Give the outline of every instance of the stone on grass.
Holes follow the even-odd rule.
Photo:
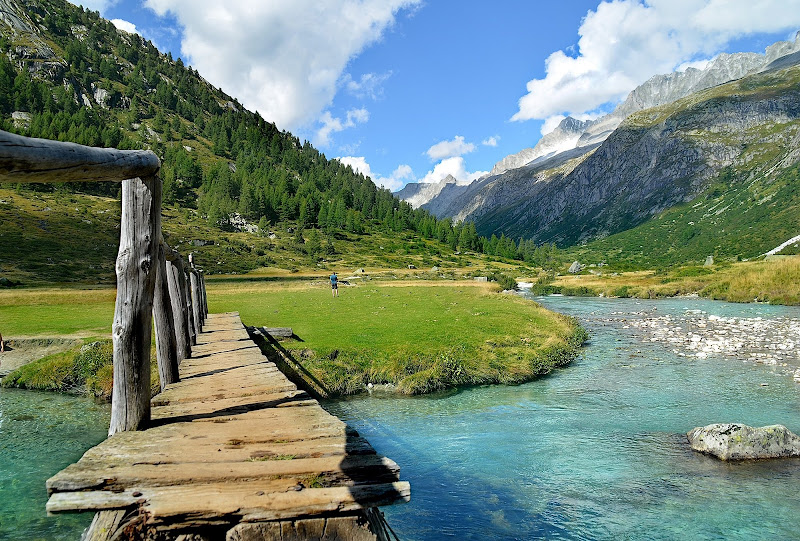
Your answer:
[[[762,427],[751,427],[746,425],[733,423],[721,423],[695,428],[686,434],[693,450],[714,456],[726,461],[791,457],[800,457],[800,438],[782,425],[773,425]]]
[[[571,265],[568,270],[569,273],[575,274],[579,273],[583,270],[584,266],[579,263],[578,261],[574,261]]]

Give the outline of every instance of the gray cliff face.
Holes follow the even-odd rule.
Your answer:
[[[432,198],[427,202],[421,205],[421,207],[437,217],[441,216],[454,201],[468,191],[471,185],[465,185],[454,183],[446,183],[436,196]]]
[[[30,18],[27,12],[14,0],[0,0],[0,29],[19,40],[26,41],[27,45],[19,45],[14,48],[11,58],[15,62],[18,69],[26,67],[33,76],[55,79],[62,76],[66,68],[66,63],[56,58],[55,53],[42,37],[40,29]]]
[[[574,148],[590,123],[578,120],[571,117],[567,117],[561,121],[553,131],[543,136],[534,148],[524,149],[518,153],[508,156],[496,164],[491,171],[489,175],[499,175],[509,170],[524,166],[536,160],[544,160],[566,150]]]
[[[454,185],[458,182],[452,175],[448,175],[447,177],[436,183],[409,183],[402,189],[394,193],[401,199],[407,202],[415,208],[419,208],[440,194],[445,187],[452,184]]]
[[[771,145],[785,153],[784,162],[790,162],[796,151],[782,130],[771,132],[766,127],[786,124],[800,119],[800,88],[775,96],[767,94],[699,100],[675,111],[657,122],[659,109],[639,113],[624,123],[595,150],[566,162],[560,167],[536,171],[523,168],[502,175],[475,197],[481,201],[460,218],[474,220],[480,233],[504,232],[507,236],[532,238],[539,242],[555,242],[560,245],[569,245],[619,232],[638,225],[667,208],[694,199],[725,166],[744,164],[749,158],[742,153],[756,132],[760,135],[759,144]]]
[[[511,170],[501,175],[486,178],[479,184],[471,185],[469,190],[453,201],[440,216],[451,216],[455,221],[476,221],[486,214],[491,214],[496,208],[508,205],[511,202],[524,199],[541,189],[541,184],[550,182],[571,172],[597,145],[593,145],[586,148],[567,151],[541,161],[536,160],[529,165]]]

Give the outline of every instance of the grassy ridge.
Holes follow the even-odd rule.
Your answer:
[[[565,295],[652,298],[670,297],[680,295],[695,294],[713,299],[734,302],[767,302],[773,304],[800,305],[800,256],[786,256],[786,257],[761,261],[718,265],[710,267],[691,266],[662,271],[642,271],[598,276],[590,274],[560,276],[550,283],[534,286],[536,291],[543,293],[561,293]]]
[[[471,252],[456,251],[448,244],[425,238],[412,231],[389,232],[373,225],[363,233],[339,231],[329,236],[333,251],[320,258],[307,255],[306,245],[299,243],[296,234],[287,231],[287,225],[270,227],[271,236],[235,231],[226,231],[211,225],[194,210],[170,206],[162,211],[162,225],[167,242],[185,256],[192,252],[197,263],[209,274],[242,274],[260,268],[260,273],[287,274],[325,273],[328,268],[358,268],[402,270],[412,265],[421,270],[436,267],[442,270],[435,277],[452,277],[455,269],[461,274],[490,274],[496,272],[531,272],[533,267],[523,262]],[[0,266],[0,276],[25,285],[67,283],[115,284],[114,265],[118,247],[120,215],[119,202],[111,198],[72,193],[21,191],[0,188],[0,246],[3,250]],[[306,241],[313,235],[307,228],[303,233]]]
[[[586,338],[585,331],[569,318],[550,312],[531,302],[509,295],[497,295],[473,282],[428,284],[400,282],[395,285],[368,283],[355,287],[342,287],[340,298],[332,299],[327,285],[215,284],[209,281],[209,298],[211,312],[239,311],[244,324],[258,326],[290,326],[302,341],[283,345],[293,358],[319,380],[332,396],[361,392],[368,383],[395,385],[400,392],[411,394],[425,393],[453,386],[492,383],[518,383],[532,379],[570,361]]]
[[[678,264],[702,263],[708,255],[714,256],[717,261],[756,257],[797,235],[800,222],[800,165],[794,165],[773,179],[758,177],[749,182],[731,180],[747,178],[754,172],[729,168],[699,197],[690,203],[679,205],[665,211],[638,227],[580,246],[569,248],[568,255],[583,262],[606,262],[617,267],[632,269],[658,268]]]

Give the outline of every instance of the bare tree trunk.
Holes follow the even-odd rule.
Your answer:
[[[185,292],[181,285],[179,273],[180,263],[179,260],[174,263],[171,261],[166,261],[166,265],[171,305],[175,326],[178,360],[179,364],[183,359],[191,357],[191,337],[188,326],[186,297]]]
[[[116,264],[117,282],[117,296],[112,334],[114,349],[112,406],[109,435],[122,431],[138,430],[150,420],[150,356],[153,302],[153,297],[157,271],[158,247],[161,236],[160,229],[161,181],[156,175],[142,179],[138,178],[122,181],[122,211],[120,245]]]
[[[167,269],[165,255],[165,245],[160,242],[158,248],[158,258],[157,277],[154,295],[154,312],[157,358],[161,391],[165,389],[166,385],[179,381],[178,362],[178,351],[176,333],[176,325],[173,315],[173,309],[169,286],[169,275]]]
[[[51,183],[59,183],[75,181],[89,182],[94,181],[121,181],[138,177],[145,178],[156,174],[161,166],[158,158],[152,151],[106,149],[89,147],[72,143],[25,137],[0,130],[0,182]]]

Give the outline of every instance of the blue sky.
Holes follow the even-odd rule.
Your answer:
[[[792,38],[800,26],[800,0],[617,0],[613,1],[459,0],[238,0],[230,6],[216,0],[87,0],[81,3],[143,36],[197,68],[204,77],[268,119],[312,143],[329,157],[338,157],[394,190],[409,181],[437,181],[449,173],[466,183],[504,157],[532,145],[567,113],[586,119],[609,111],[633,88],[654,74],[668,72],[693,63],[699,66],[720,52],[762,51],[775,40]]]

